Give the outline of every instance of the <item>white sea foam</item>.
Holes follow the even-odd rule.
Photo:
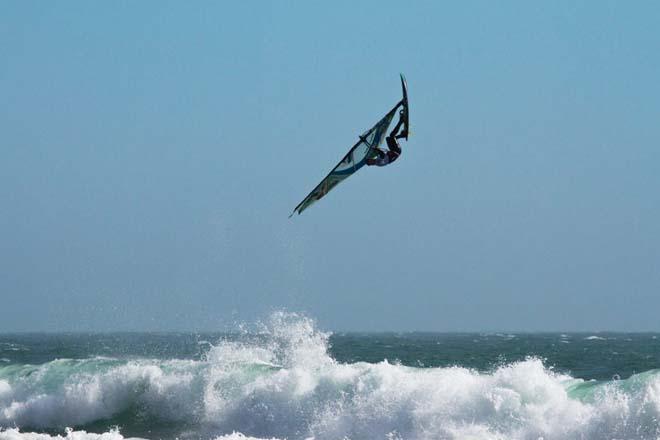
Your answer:
[[[14,428],[4,430],[0,430],[0,440],[142,440],[137,437],[130,437],[126,438],[121,435],[118,429],[114,429],[100,434],[93,433],[89,433],[83,430],[78,431],[67,428],[62,435],[58,434],[54,435],[32,432],[23,432]],[[241,433],[233,432],[233,433],[216,437],[214,440],[278,440],[274,438],[268,439],[261,439],[254,437],[246,436]]]
[[[413,368],[387,362],[340,364],[327,354],[328,335],[316,329],[312,320],[295,315],[278,313],[260,328],[259,337],[238,342],[224,341],[212,346],[203,361],[178,361],[90,359],[82,361],[60,360],[18,371],[0,367],[0,427],[25,427],[25,432],[10,428],[0,433],[0,440],[45,440],[66,438],[73,440],[123,440],[119,431],[108,431],[101,436],[76,429],[55,437],[27,432],[44,428],[57,429],[97,422],[135,411],[145,418],[195,426],[194,438],[225,440],[270,439],[274,438],[327,440],[356,439],[482,439],[486,440],[523,439],[657,439],[660,435],[660,372],[649,371],[624,380],[603,383],[587,382],[554,372],[536,358],[501,366],[487,373],[464,368]]]
[[[17,429],[13,428],[14,429],[0,430],[0,440],[130,440],[125,438],[115,429],[101,434],[89,433],[85,431],[75,431],[71,429],[66,429],[63,435],[53,435],[31,432],[21,432]]]

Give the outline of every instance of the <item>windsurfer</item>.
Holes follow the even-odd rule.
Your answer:
[[[388,151],[384,151],[379,148],[374,148],[374,151],[377,155],[377,157],[366,159],[366,164],[370,166],[385,166],[395,161],[400,155],[402,151],[397,139],[406,138],[408,133],[408,127],[404,127],[399,134],[399,131],[404,123],[405,108],[399,111],[399,120],[397,124],[386,139],[388,147]]]

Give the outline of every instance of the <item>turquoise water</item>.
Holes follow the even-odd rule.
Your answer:
[[[331,334],[318,329],[312,320],[295,314],[277,313],[250,332],[232,333],[151,334],[135,333],[101,334],[0,334],[0,439],[45,438],[52,436],[122,438],[132,436],[149,438],[406,439],[615,439],[660,439],[660,339],[660,335],[619,333],[577,334],[443,334],[425,333]]]
[[[365,362],[376,363],[386,360],[413,367],[437,367],[460,366],[486,371],[507,362],[521,361],[529,357],[537,357],[556,370],[584,379],[608,380],[617,375],[621,378],[660,367],[660,333],[539,333],[533,334],[467,333],[339,333],[329,335],[328,352],[331,357],[341,363]],[[76,334],[0,334],[0,366],[11,364],[40,364],[58,359],[83,359],[97,357],[124,359],[144,357],[156,359],[203,359],[210,346],[217,341],[236,341],[259,340],[248,335],[213,333],[140,333]]]

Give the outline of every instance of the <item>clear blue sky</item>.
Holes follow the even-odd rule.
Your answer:
[[[660,330],[660,4],[656,2],[527,2],[339,2],[54,2],[4,1],[0,18],[0,331],[60,330],[222,330],[235,321],[255,321],[277,308],[305,312],[329,330]],[[396,165],[360,171],[301,216],[287,219],[290,212],[358,138],[400,98],[398,72],[408,75],[413,135]]]

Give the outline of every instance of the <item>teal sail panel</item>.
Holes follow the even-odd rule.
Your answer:
[[[368,158],[373,158],[377,156],[374,148],[378,147],[382,142],[384,138],[398,107],[398,104],[370,129],[361,135],[359,140],[330,172],[296,207],[293,211],[290,216],[297,212],[299,214],[316,202],[322,198],[338,184],[356,172],[365,165]]]

